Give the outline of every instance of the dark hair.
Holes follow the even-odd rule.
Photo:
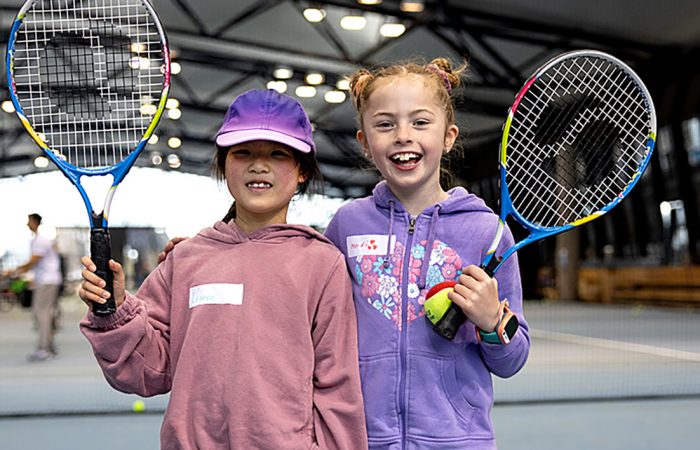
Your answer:
[[[32,213],[28,215],[28,218],[33,220],[36,221],[37,225],[40,225],[42,221],[42,216],[36,213]]]
[[[303,182],[298,184],[295,194],[308,194],[322,193],[322,176],[317,159],[313,153],[303,153],[290,147],[286,147],[291,150],[301,174],[304,178]],[[217,145],[215,155],[212,162],[215,176],[218,181],[224,181],[226,173],[225,170],[225,164],[230,147],[221,147]],[[222,220],[226,222],[236,217],[235,200]]]

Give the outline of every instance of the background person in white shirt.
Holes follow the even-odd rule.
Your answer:
[[[52,359],[56,353],[53,340],[56,329],[55,319],[58,306],[57,302],[62,279],[60,267],[60,258],[55,241],[40,234],[39,229],[42,219],[39,214],[33,213],[28,215],[27,225],[34,234],[31,244],[31,257],[27,262],[8,272],[12,276],[18,276],[31,270],[34,274],[32,304],[32,309],[37,325],[39,336],[37,349],[27,357],[31,361],[44,361]]]

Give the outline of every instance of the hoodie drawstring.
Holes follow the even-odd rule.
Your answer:
[[[391,241],[392,237],[394,220],[395,204],[393,200],[391,200],[387,203],[389,203],[390,209],[390,217],[388,235],[387,242],[386,255],[383,264],[383,266],[385,269],[389,267],[389,263],[391,250]]]
[[[434,208],[429,229],[427,242],[426,244],[424,256],[422,263],[420,276],[418,282],[418,286],[421,290],[425,288],[428,265],[429,265],[434,243],[438,220],[439,220],[439,211],[441,207],[439,204]]]

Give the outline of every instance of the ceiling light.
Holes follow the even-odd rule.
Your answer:
[[[404,12],[415,13],[419,13],[423,11],[425,7],[423,0],[402,0],[400,4],[400,9]]]
[[[267,83],[267,88],[270,89],[274,90],[280,93],[285,93],[287,90],[287,84],[285,81],[279,80],[272,80]]]
[[[399,23],[386,23],[381,26],[380,31],[381,35],[388,38],[394,38],[400,36],[404,33],[406,28],[403,24]]]
[[[378,5],[383,1],[381,0],[357,0],[358,5],[359,4],[366,5]]]
[[[148,144],[153,145],[157,144],[159,140],[159,139],[158,135],[154,134],[149,138],[148,143]]]
[[[130,47],[131,52],[134,53],[140,53],[145,52],[146,48],[145,44],[141,43],[132,43]]]
[[[169,109],[167,112],[168,118],[172,120],[177,120],[181,118],[182,112],[179,108],[172,108],[174,109]]]
[[[181,161],[178,155],[174,154],[169,154],[167,157],[167,162],[169,167],[175,169],[179,168],[181,165]]]
[[[306,83],[310,85],[318,85],[324,82],[325,78],[325,77],[322,73],[316,72],[310,72],[306,75],[305,79]]]
[[[307,8],[302,12],[307,21],[313,23],[321,22],[326,16],[325,10],[318,8]]]
[[[303,86],[298,86],[295,91],[295,93],[298,97],[303,98],[311,98],[315,96],[316,94],[316,89],[314,86],[302,85]]]
[[[324,98],[327,103],[336,104],[342,103],[346,98],[345,92],[337,90],[330,90],[325,93]]]
[[[178,100],[175,98],[168,98],[167,102],[166,100],[166,106],[164,106],[168,109],[172,109],[179,108],[180,104],[179,100]]]
[[[146,116],[150,116],[154,115],[157,111],[157,107],[153,104],[148,103],[140,106],[140,111],[141,115]]]
[[[182,144],[182,140],[178,137],[170,137],[168,140],[167,144],[170,148],[175,149],[179,148]]]
[[[177,62],[172,62],[171,65],[171,74],[174,75],[181,73],[182,68],[180,64]]]
[[[4,100],[1,105],[2,110],[6,112],[7,113],[11,113],[15,112],[14,104],[9,100]]]
[[[46,168],[49,164],[49,160],[47,157],[43,156],[37,156],[34,160],[33,162],[36,168]]]
[[[153,152],[151,155],[151,163],[155,166],[159,166],[162,162],[163,161],[162,154],[158,152]]]
[[[132,57],[130,61],[129,60],[129,65],[131,69],[136,70],[142,69],[145,70],[150,68],[151,62],[149,58],[144,57],[140,57],[136,56],[138,57]]]
[[[341,18],[340,24],[343,29],[352,31],[356,31],[364,29],[366,25],[367,21],[365,17],[360,15],[351,16],[353,15],[348,15]]]
[[[336,88],[340,90],[349,90],[350,88],[350,83],[348,79],[340,79],[342,80],[338,80],[336,84]]]
[[[273,75],[276,79],[281,80],[291,79],[293,76],[293,71],[291,68],[287,67],[279,67],[273,71]]]

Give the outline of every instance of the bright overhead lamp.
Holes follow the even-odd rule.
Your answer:
[[[340,24],[343,29],[351,31],[358,31],[363,29],[366,27],[367,21],[365,17],[361,15],[348,15],[341,18]]]
[[[44,168],[48,167],[49,163],[49,159],[47,157],[43,156],[37,156],[34,160],[33,162],[36,168]]]
[[[274,90],[280,93],[284,93],[286,92],[288,87],[286,82],[281,80],[272,80],[267,83],[266,88]]]
[[[366,5],[378,5],[382,3],[382,0],[357,0],[358,5],[359,4]]]
[[[305,85],[301,85],[303,86],[298,86],[295,91],[295,93],[298,97],[303,98],[311,98],[315,96],[317,91],[315,87],[313,86]]]
[[[350,88],[350,83],[348,79],[339,79],[336,84],[336,88],[339,90],[349,90]]]
[[[130,47],[131,52],[134,53],[142,53],[146,51],[146,47],[144,43],[132,43]]]
[[[310,85],[318,85],[324,82],[325,81],[325,77],[322,73],[316,72],[308,72],[305,78],[306,83]]]
[[[278,67],[273,71],[273,75],[276,79],[281,80],[291,79],[293,76],[293,71],[291,68],[287,67]]]
[[[140,106],[140,111],[141,115],[146,116],[152,116],[156,114],[157,110],[157,106],[151,103],[145,103]]]
[[[179,156],[175,154],[169,154],[167,157],[167,162],[169,167],[173,169],[178,169],[181,165],[181,161]]]
[[[177,62],[171,62],[171,66],[170,67],[172,76],[173,75],[177,75],[180,73],[181,73],[182,68],[180,64]]]
[[[11,100],[4,100],[1,104],[1,109],[7,113],[14,113],[15,111],[14,105]]]
[[[304,16],[308,22],[315,23],[321,22],[326,16],[325,10],[318,8],[306,8],[303,12]]]
[[[155,166],[159,166],[163,161],[162,154],[158,152],[152,152],[151,155],[150,160],[151,158],[151,163]]]
[[[158,143],[159,139],[158,135],[154,134],[152,134],[148,141],[149,146],[150,145],[154,145]]]
[[[179,120],[182,115],[182,111],[178,108],[175,108],[167,110],[167,115],[169,119],[174,120]]]
[[[172,98],[168,98],[166,102],[166,109],[174,109],[179,108],[180,104],[179,100],[171,97]]]
[[[331,90],[326,92],[324,96],[324,100],[328,103],[334,104],[338,104],[344,102],[346,98],[345,92],[338,90]]]
[[[401,11],[411,13],[418,13],[422,12],[425,8],[424,1],[422,0],[401,0],[400,7]]]
[[[179,148],[182,144],[182,140],[178,137],[170,137],[167,142],[167,144],[170,148],[175,149]]]
[[[403,24],[399,23],[384,23],[380,28],[380,34],[387,38],[395,38],[400,36],[404,33],[406,28]]]

